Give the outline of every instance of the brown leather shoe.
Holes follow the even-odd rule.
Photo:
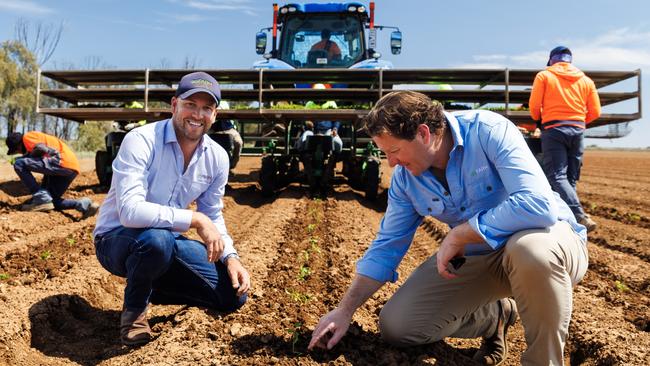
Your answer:
[[[506,336],[509,327],[513,325],[517,319],[517,309],[515,301],[510,298],[498,299],[499,309],[499,318],[495,334],[488,338],[484,338],[480,349],[473,355],[473,360],[485,365],[495,366],[503,363],[506,359],[508,348]]]
[[[131,311],[124,309],[121,315],[120,322],[120,337],[123,344],[131,346],[144,344],[150,341],[152,336],[150,327],[146,318],[148,307],[143,312]]]

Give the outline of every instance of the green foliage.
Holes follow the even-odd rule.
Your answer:
[[[14,131],[16,126],[22,123],[35,119],[35,93],[37,80],[36,78],[38,67],[35,56],[22,43],[15,41],[4,41],[0,46],[0,89],[0,115],[6,118],[8,124],[7,131]]]
[[[301,354],[295,350],[295,348],[300,339],[300,335],[302,326],[302,322],[295,322],[297,323],[292,324],[292,328],[287,329],[287,331],[291,336],[292,348],[292,352],[297,354]]]
[[[630,213],[628,214],[629,220],[639,222],[637,221],[641,221],[641,216],[638,214],[634,213]]]
[[[10,275],[5,273],[0,273],[0,280],[6,280],[10,278]]]
[[[74,246],[76,242],[77,241],[73,238],[70,237],[66,239],[67,244],[70,246]]]
[[[318,238],[314,237],[311,237],[309,241],[310,245],[310,251],[313,253],[321,253],[321,250],[319,246],[318,245]]]
[[[46,250],[40,254],[40,258],[43,260],[48,260],[52,255],[51,251],[50,250]]]
[[[311,274],[311,270],[306,264],[302,264],[299,270],[299,272],[297,278],[297,279],[301,281],[305,281]]]
[[[89,122],[79,125],[78,130],[78,139],[72,143],[75,151],[90,151],[105,150],[105,135],[111,130],[111,124],[109,123],[93,121],[94,122]]]
[[[302,293],[298,291],[291,289],[286,290],[285,288],[285,293],[287,293],[293,301],[303,305],[316,298],[312,294]]]
[[[310,234],[311,233],[316,229],[316,224],[312,223],[307,226],[307,230]]]
[[[629,291],[629,287],[624,283],[622,281],[616,280],[615,283],[615,287],[616,287],[618,291],[623,292]]]

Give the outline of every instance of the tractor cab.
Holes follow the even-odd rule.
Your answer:
[[[377,29],[381,30],[385,28],[394,29],[391,35],[391,53],[400,54],[402,36],[398,27],[374,25],[374,2],[370,2],[370,13],[363,4],[355,2],[346,3],[330,3],[288,4],[281,7],[274,5],[273,27],[261,29],[256,36],[256,52],[264,57],[267,61],[259,61],[254,64],[255,69],[285,69],[318,68],[334,69],[341,68],[392,68],[392,63],[385,61],[381,62],[377,61],[381,56],[376,50]],[[271,51],[267,54],[267,33],[272,34]]]
[[[278,58],[296,68],[348,68],[365,58],[365,47],[363,33],[363,26],[357,14],[323,14],[318,13],[297,17],[287,18],[278,52]]]

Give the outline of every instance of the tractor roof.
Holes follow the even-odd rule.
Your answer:
[[[304,4],[290,3],[281,7],[278,16],[282,18],[300,13],[349,13],[357,15],[365,22],[368,18],[367,6],[358,2],[348,2],[344,3],[308,3]],[[283,9],[287,9],[283,13]]]

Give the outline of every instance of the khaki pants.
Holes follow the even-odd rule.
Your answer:
[[[515,299],[524,328],[528,348],[522,356],[522,365],[563,365],[563,348],[566,340],[572,308],[572,289],[583,277],[588,267],[588,256],[586,247],[568,223],[560,222],[548,229],[522,231],[514,234],[503,248],[487,255],[469,256],[465,264],[456,272],[460,276],[449,281],[438,275],[435,255],[420,265],[381,310],[379,327],[383,338],[391,343],[399,345],[416,345],[434,342],[446,337],[473,338],[492,335],[496,330],[499,311],[497,300],[511,295]]]

